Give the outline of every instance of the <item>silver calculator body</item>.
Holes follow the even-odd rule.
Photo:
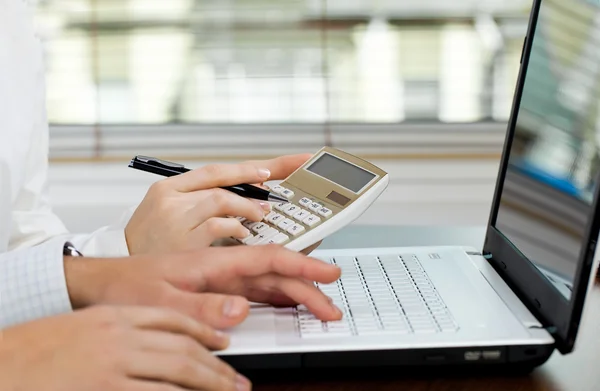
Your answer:
[[[279,244],[296,251],[302,251],[347,225],[363,214],[388,186],[389,176],[386,172],[369,162],[350,154],[331,147],[324,147],[301,167],[276,186],[270,187],[272,191],[288,199],[288,202],[273,204],[272,211],[260,222],[247,221],[242,218],[238,218],[251,233],[247,238],[237,240],[244,245]]]

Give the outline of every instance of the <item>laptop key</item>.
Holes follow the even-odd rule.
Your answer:
[[[334,302],[345,313],[342,321],[322,323],[307,312],[298,312],[299,329],[302,336],[310,337],[327,336],[331,337],[359,335],[387,335],[411,333],[437,333],[457,332],[458,326],[421,265],[415,254],[403,254],[402,256],[392,255],[356,257],[338,257],[329,261],[340,266],[342,270],[342,276],[338,283],[325,285],[316,285],[326,294],[332,298]]]

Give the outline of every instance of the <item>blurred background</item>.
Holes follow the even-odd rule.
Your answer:
[[[391,174],[390,188],[356,223],[371,224],[477,225],[486,224],[531,5],[531,0],[55,0],[38,0],[37,19],[46,50],[48,115],[51,126],[51,195],[57,211],[73,230],[89,230],[116,219],[124,209],[136,204],[156,177],[126,168],[130,158],[137,154],[153,155],[196,167],[212,162],[230,162],[300,152],[313,152],[329,144],[373,161]]]

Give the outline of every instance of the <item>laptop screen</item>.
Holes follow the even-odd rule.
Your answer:
[[[587,245],[585,237],[592,214],[592,204],[600,162],[598,151],[600,134],[600,0],[543,0],[540,7],[521,99],[516,118],[516,124],[496,220],[495,227],[526,258],[533,263],[564,297],[569,300],[582,249]]]

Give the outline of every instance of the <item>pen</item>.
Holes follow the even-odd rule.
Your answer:
[[[191,170],[180,164],[166,161],[152,157],[138,155],[131,160],[129,167],[143,171],[167,177],[179,175]],[[266,201],[277,202],[288,202],[287,199],[267,190],[248,184],[241,184],[221,188],[230,191],[243,197]]]

